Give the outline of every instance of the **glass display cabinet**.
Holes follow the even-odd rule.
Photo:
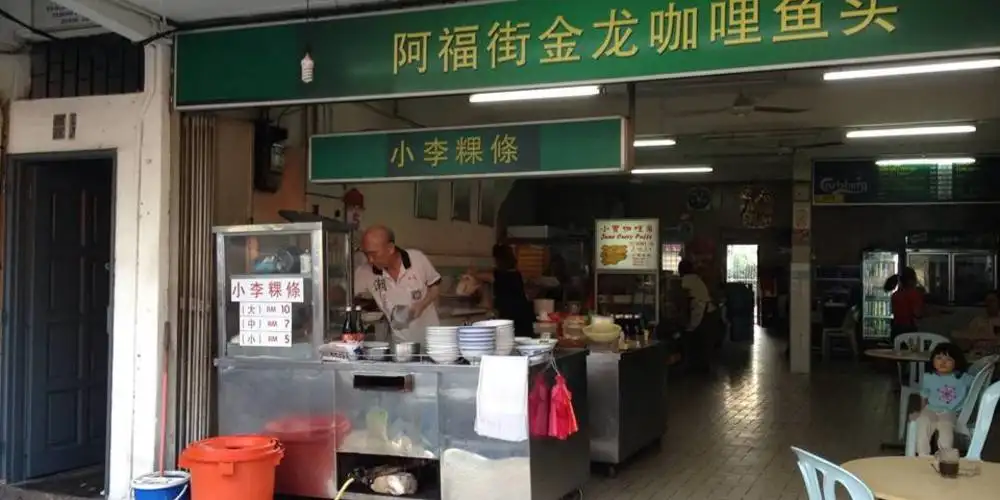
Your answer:
[[[221,357],[274,357],[288,359],[320,359],[317,347],[339,335],[334,313],[352,306],[353,274],[351,227],[333,220],[311,222],[217,227],[213,229],[216,241],[217,316]]]

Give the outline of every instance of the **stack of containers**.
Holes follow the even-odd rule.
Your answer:
[[[434,362],[442,364],[448,364],[455,363],[459,357],[458,327],[439,326],[427,327],[425,340],[426,344],[426,353]]]
[[[496,344],[497,330],[495,327],[473,326],[464,326],[458,328],[458,339],[459,349],[462,357],[472,364],[478,364],[482,356],[493,355],[496,350]]]

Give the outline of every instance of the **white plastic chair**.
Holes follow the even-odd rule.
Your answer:
[[[904,380],[901,366],[897,366],[900,383],[900,396],[898,430],[898,440],[904,440],[907,427],[908,409],[908,404],[911,396],[920,394],[921,381],[925,366],[925,362],[910,362],[908,378]],[[898,351],[908,347],[910,343],[914,344],[919,352],[929,352],[940,343],[949,342],[948,338],[938,334],[923,332],[900,334],[894,341],[894,349]]]
[[[839,466],[813,454],[793,446],[792,451],[796,454],[798,461],[798,467],[803,477],[807,494],[808,500],[837,500],[836,489],[836,484],[840,483],[849,493],[851,500],[875,500],[875,496],[871,489],[856,476]],[[823,484],[821,489],[818,475],[822,475]]]
[[[985,442],[990,430],[998,400],[1000,400],[1000,381],[989,386],[983,393],[981,397],[970,444],[966,456],[967,459],[974,460],[981,460],[981,455]]]
[[[969,429],[969,425],[974,410],[978,407],[982,407],[980,399],[984,397],[984,391],[992,378],[996,362],[1000,360],[1000,356],[995,355],[982,358],[970,368],[969,374],[974,374],[974,378],[962,407],[956,420],[955,433],[971,440],[975,433]],[[905,456],[916,456],[916,442],[917,426],[916,421],[911,419],[907,425],[906,431]]]
[[[853,306],[848,310],[840,327],[836,328],[825,328],[822,330],[821,347],[822,354],[825,361],[829,361],[831,346],[831,340],[835,338],[846,339],[848,342],[854,359],[859,358],[859,350],[855,333],[856,327],[859,317],[860,312],[858,306]]]

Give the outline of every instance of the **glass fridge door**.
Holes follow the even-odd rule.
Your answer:
[[[979,252],[969,252],[967,253],[954,253],[953,258],[953,267],[954,271],[952,287],[954,296],[954,303],[958,305],[978,305],[982,304],[987,293],[995,289],[996,285],[996,257],[993,253]]]
[[[925,288],[925,302],[931,304],[949,304],[951,300],[951,268],[950,264],[951,254],[944,252],[914,252],[907,255],[907,265],[915,270],[919,285]]]
[[[862,277],[863,283],[863,305],[862,309],[863,321],[863,337],[867,339],[883,339],[890,337],[891,319],[890,294],[883,289],[886,280],[897,272],[898,266],[898,255],[893,252],[866,252],[863,257]]]

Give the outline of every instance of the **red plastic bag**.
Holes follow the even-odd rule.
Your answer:
[[[550,394],[548,385],[546,381],[543,373],[538,373],[534,378],[533,384],[528,398],[529,410],[529,432],[532,437],[544,437],[548,436],[548,427],[550,406],[549,401]]]
[[[555,383],[551,392],[548,435],[561,440],[565,440],[570,436],[578,431],[578,424],[572,404],[572,396],[567,386],[564,377],[560,374],[556,374]]]

